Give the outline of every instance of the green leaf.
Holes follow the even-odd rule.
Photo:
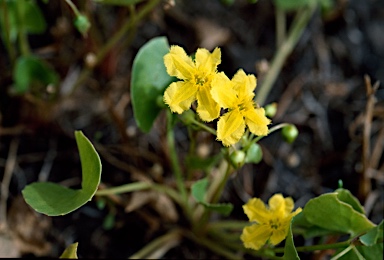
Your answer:
[[[321,195],[320,196],[309,201],[304,208],[303,213],[307,221],[316,226],[336,232],[348,233],[352,236],[355,236],[365,232],[375,226],[372,222],[367,219],[365,215],[357,211],[349,204],[340,200],[337,192],[334,192]]]
[[[383,259],[383,244],[382,242],[371,246],[356,246],[355,249],[350,250],[339,258],[336,259],[345,260],[362,260],[360,259],[369,260],[376,260]],[[344,249],[340,249],[336,251],[335,255],[336,255]]]
[[[92,199],[99,185],[101,176],[101,164],[100,159],[95,149],[92,144],[84,135],[81,131],[75,131],[75,135],[80,156],[82,171],[82,188],[78,190],[71,189],[54,183],[46,182],[37,182],[26,186],[22,192],[25,200],[32,208],[38,212],[51,216],[65,215],[79,208]]]
[[[309,3],[314,0],[273,0],[274,4],[279,8],[288,11],[296,10],[309,4]]]
[[[19,3],[18,8],[19,6],[19,17],[21,24],[22,22],[21,28],[25,29],[26,33],[39,34],[45,32],[47,25],[44,18],[43,14],[39,8],[39,6],[33,1],[18,1]]]
[[[298,255],[295,247],[294,244],[292,230],[292,224],[291,222],[285,244],[284,251],[283,259],[286,260],[300,259]]]
[[[380,224],[377,226],[368,231],[366,234],[360,237],[360,241],[365,245],[368,246],[372,246],[378,242],[378,240],[383,240],[383,230],[384,220],[382,220]]]
[[[59,80],[57,73],[46,63],[40,59],[34,56],[22,56],[17,59],[13,74],[13,79],[15,83],[15,92],[20,94],[30,90],[32,86],[36,86],[43,85],[44,88],[50,84],[57,85]]]
[[[158,37],[149,41],[140,49],[135,58],[133,63],[131,83],[131,95],[134,115],[138,126],[143,132],[149,132],[152,126],[154,121],[162,108],[157,103],[158,97],[162,96],[166,87],[175,79],[167,74],[163,59],[164,55],[169,52],[169,46],[166,37]]]
[[[136,4],[141,2],[144,0],[93,0],[94,2],[104,4],[113,5],[124,6],[128,6]]]
[[[229,203],[224,203],[212,204],[205,202],[205,197],[207,189],[209,182],[207,178],[205,178],[198,181],[197,181],[192,185],[191,190],[192,195],[195,199],[198,202],[206,208],[210,210],[212,210],[224,215],[224,216],[228,216],[231,212],[233,209],[233,205]]]
[[[363,214],[365,214],[365,212],[363,206],[362,206],[357,198],[353,196],[349,190],[341,188],[340,188],[335,191],[336,193],[337,191],[337,196],[339,200],[348,204],[352,206],[354,210]]]
[[[60,258],[69,259],[78,259],[77,253],[78,243],[79,242],[77,242],[68,246],[64,251],[60,257]]]

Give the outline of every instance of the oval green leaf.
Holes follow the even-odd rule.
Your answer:
[[[55,71],[46,63],[42,60],[34,56],[22,56],[17,59],[13,75],[13,79],[15,83],[15,91],[20,94],[30,90],[30,88],[34,86],[43,85],[44,88],[50,84],[57,85],[59,77]]]
[[[295,259],[300,260],[298,254],[294,245],[292,230],[292,221],[289,227],[289,231],[286,240],[284,250],[283,260],[293,260]]]
[[[131,94],[134,116],[138,126],[143,132],[149,132],[157,116],[162,108],[157,103],[158,97],[163,95],[165,89],[174,79],[173,77],[169,76],[166,70],[163,59],[164,55],[169,52],[169,45],[167,39],[164,37],[157,37],[146,43],[138,52],[133,62],[131,84]]]
[[[95,149],[92,144],[81,131],[75,131],[76,140],[80,156],[82,171],[82,188],[78,190],[71,189],[54,183],[46,182],[37,182],[26,186],[22,192],[25,201],[36,211],[50,216],[57,216],[67,214],[79,208],[92,199],[99,185],[101,176],[101,161]]]
[[[352,237],[363,233],[375,226],[365,215],[357,211],[349,204],[340,200],[337,192],[334,192],[321,195],[320,196],[309,201],[304,208],[303,213],[307,221],[314,225],[318,226],[324,229],[345,233],[349,233]]]

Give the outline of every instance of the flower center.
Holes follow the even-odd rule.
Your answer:
[[[206,77],[203,75],[195,75],[194,81],[195,79],[195,84],[198,85],[202,86],[206,84],[208,80],[207,77]]]
[[[275,220],[271,220],[270,219],[269,224],[271,228],[276,230],[280,228],[281,226],[281,224],[278,219],[273,219]]]

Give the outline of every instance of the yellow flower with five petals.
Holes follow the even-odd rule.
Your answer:
[[[231,80],[222,72],[217,74],[212,81],[212,88],[211,93],[214,100],[222,107],[228,109],[228,112],[221,116],[218,122],[217,129],[217,139],[222,141],[223,145],[229,146],[238,142],[243,135],[245,130],[246,125],[252,133],[259,136],[263,136],[268,134],[268,124],[270,124],[270,120],[265,116],[265,112],[263,108],[259,108],[253,100],[254,94],[253,92],[256,87],[256,79],[254,75],[246,75],[244,71],[240,69]]]
[[[256,222],[255,224],[245,227],[240,238],[243,242],[245,247],[258,250],[269,241],[272,245],[276,245],[285,239],[288,233],[290,223],[293,217],[301,212],[301,208],[296,209],[293,213],[294,203],[291,197],[284,198],[281,194],[276,194],[270,198],[268,203],[270,207],[267,207],[259,198],[251,198],[243,207],[245,213],[251,222]]]
[[[210,92],[212,79],[217,72],[217,67],[221,60],[221,52],[219,48],[217,48],[211,53],[207,50],[203,48],[199,48],[196,52],[195,56],[195,60],[192,60],[180,46],[171,46],[169,53],[164,56],[164,62],[168,74],[176,77],[182,81],[172,82],[164,94],[164,101],[170,108],[172,112],[175,112],[180,114],[189,109],[193,101],[197,100],[197,112],[201,119],[208,122],[217,118],[220,113],[220,107],[212,98]]]

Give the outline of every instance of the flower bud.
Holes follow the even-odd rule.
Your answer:
[[[229,158],[230,160],[231,165],[236,169],[241,168],[244,164],[245,160],[245,156],[246,156],[245,152],[241,150],[235,150],[237,151],[232,152]]]
[[[192,110],[188,110],[184,112],[183,112],[181,116],[181,118],[183,122],[185,125],[189,125],[193,123],[195,120],[195,114]]]
[[[265,111],[265,115],[270,118],[273,118],[275,115],[277,111],[277,105],[274,101],[273,103],[269,104],[264,107]]]
[[[91,25],[88,19],[85,15],[79,14],[81,15],[77,15],[74,21],[74,24],[78,31],[85,37],[87,35],[88,31],[91,26]]]
[[[295,125],[294,125],[291,124],[284,127],[283,126],[282,133],[281,131],[284,141],[286,141],[288,143],[293,143],[297,137],[299,133],[299,132]]]
[[[247,163],[255,163],[255,164],[259,163],[262,159],[263,155],[261,147],[256,143],[253,143],[248,149],[246,154],[245,161]]]

